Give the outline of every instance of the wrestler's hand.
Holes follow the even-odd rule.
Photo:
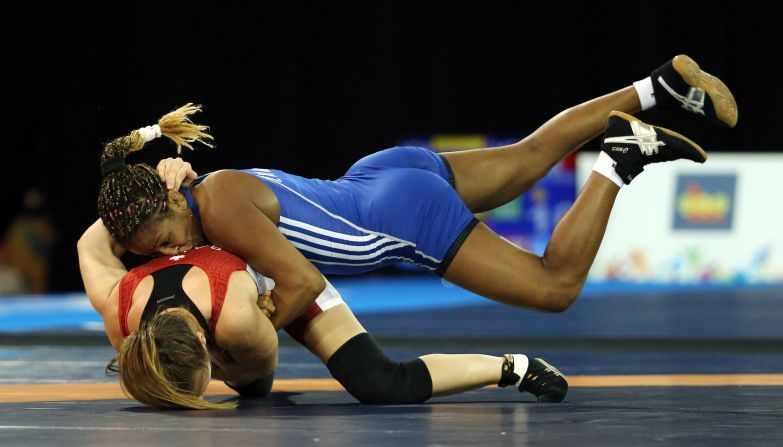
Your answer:
[[[275,313],[275,307],[273,301],[271,297],[271,291],[267,291],[258,297],[257,304],[260,310],[269,318]]]
[[[157,171],[160,177],[165,183],[169,190],[178,190],[185,179],[193,180],[197,177],[197,173],[192,168],[190,163],[185,161],[178,157],[179,158],[167,158],[160,161],[157,167]]]

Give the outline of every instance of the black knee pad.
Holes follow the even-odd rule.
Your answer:
[[[246,385],[235,387],[226,383],[226,385],[235,390],[241,397],[250,398],[262,398],[269,394],[273,385],[274,373],[266,377],[257,380]]]
[[[424,362],[420,359],[399,363],[391,361],[382,351],[370,334],[362,333],[352,338],[337,350],[327,362],[327,366],[334,378],[338,380],[353,397],[365,404],[401,404],[420,403],[430,399],[432,392],[432,382],[430,374]]]

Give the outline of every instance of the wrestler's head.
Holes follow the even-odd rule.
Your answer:
[[[167,137],[176,143],[178,152],[184,146],[193,149],[190,143],[199,142],[209,145],[205,140],[213,138],[206,133],[207,127],[192,123],[187,117],[201,109],[189,104],[162,117],[156,125],[136,130],[105,145],[101,157],[101,167],[103,178],[98,197],[98,213],[108,231],[118,242],[135,253],[153,255],[173,255],[198,245],[203,245],[204,240],[199,222],[193,218],[184,196],[178,191],[168,191],[158,174],[151,166],[145,164],[125,165],[125,158],[128,153],[139,150],[149,141],[162,135]]]
[[[179,191],[168,191],[165,201],[166,205],[165,210],[159,210],[146,219],[123,245],[133,253],[154,256],[168,256],[175,255],[205,244],[205,240],[199,221],[194,218],[185,198]]]
[[[214,358],[210,353],[205,336],[195,317],[184,308],[173,308],[155,315],[151,320],[125,339],[118,354],[107,367],[107,371],[119,373],[121,386],[127,394],[144,404],[165,408],[214,409],[225,409],[236,408],[234,403],[217,403],[204,400],[203,396],[211,377],[213,363],[219,364],[219,359]]]

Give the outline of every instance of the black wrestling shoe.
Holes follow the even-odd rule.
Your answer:
[[[733,95],[726,85],[720,79],[701,70],[698,64],[692,59],[685,55],[679,55],[652,72],[651,76],[655,96],[656,104],[663,108],[681,108],[694,113],[702,115],[712,120],[732,128],[736,125],[738,118],[738,107]]]
[[[510,354],[506,354],[502,369],[501,379],[498,384],[499,387],[504,387],[512,385],[518,386],[519,392],[528,392],[536,396],[538,403],[558,403],[563,401],[568,391],[568,384],[566,379],[556,368],[540,358],[529,359],[528,368],[523,377],[514,372],[514,357]]]
[[[706,162],[707,154],[703,149],[691,140],[671,130],[647,124],[630,115],[617,111],[612,111],[609,116],[601,149],[605,152],[616,162],[614,168],[625,184],[629,184],[648,164],[682,159],[686,159],[701,163]]]

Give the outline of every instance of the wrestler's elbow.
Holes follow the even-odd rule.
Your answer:
[[[308,305],[316,299],[325,288],[325,281],[322,275],[316,269],[314,273],[307,271],[300,271],[296,274],[281,278],[279,282],[276,280],[278,289],[284,285],[287,291],[286,294],[298,297],[295,301],[301,304]]]
[[[304,293],[309,296],[316,297],[321,294],[325,288],[326,284],[323,276],[319,272],[315,274],[309,274],[300,283],[304,290]]]

